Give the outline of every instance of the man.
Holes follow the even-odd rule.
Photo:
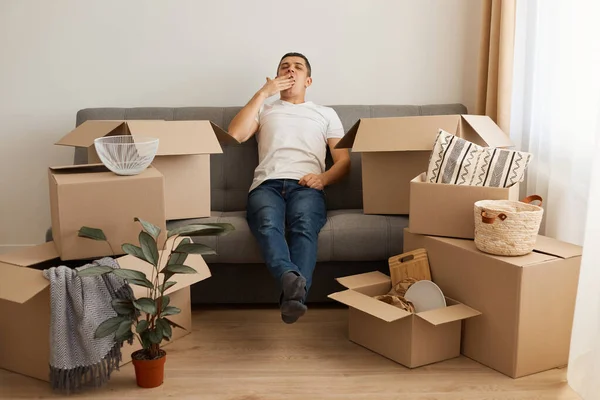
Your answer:
[[[332,108],[320,106],[305,100],[306,89],[312,84],[310,63],[304,55],[297,53],[288,53],[281,58],[275,79],[267,78],[264,85],[233,119],[229,127],[229,133],[239,141],[244,142],[255,134],[258,143],[259,161],[248,196],[247,219],[251,230],[258,242],[267,267],[281,286],[280,304],[282,319],[285,323],[294,323],[307,311],[305,301],[312,282],[312,275],[316,264],[318,235],[326,220],[325,187],[341,179],[350,170],[350,158],[347,150],[334,148],[344,134],[340,119]],[[335,164],[326,172],[325,161],[328,144]],[[271,104],[264,104],[266,99],[277,94],[281,95],[280,99]]]

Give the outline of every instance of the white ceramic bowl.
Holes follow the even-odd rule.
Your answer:
[[[146,169],[152,162],[157,152],[159,142],[158,138],[127,135],[122,135],[118,136],[108,136],[95,139],[94,144],[98,155],[103,164],[110,170],[116,174],[121,175],[137,175]]]

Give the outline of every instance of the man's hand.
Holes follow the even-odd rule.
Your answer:
[[[260,91],[262,93],[268,98],[284,90],[291,88],[295,82],[295,78],[291,74],[284,76],[278,77],[274,79],[266,78],[266,82]]]
[[[299,180],[299,184],[305,186],[315,189],[320,190],[324,190],[325,186],[327,185],[325,177],[321,174],[306,174],[303,178]]]

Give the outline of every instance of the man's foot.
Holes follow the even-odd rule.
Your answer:
[[[299,301],[295,300],[289,300],[283,302],[281,306],[281,317],[283,321],[288,324],[294,323],[302,316],[306,313],[307,309],[306,305],[305,305]]]
[[[304,298],[306,295],[306,280],[304,277],[293,272],[287,272],[282,278],[282,292],[280,302],[282,320],[289,324],[294,323],[307,312],[307,307],[303,303]]]
[[[306,294],[306,280],[304,277],[293,272],[286,272],[282,278],[282,295],[281,302],[282,304],[287,301],[293,300],[301,302],[304,298]]]

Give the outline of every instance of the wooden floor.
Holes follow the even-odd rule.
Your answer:
[[[68,398],[113,399],[188,399],[251,400],[374,399],[379,400],[396,399],[438,399],[449,400],[516,399],[539,400],[580,399],[566,384],[566,369],[554,370],[532,376],[514,380],[463,357],[416,369],[410,370],[350,342],[346,338],[347,313],[344,309],[311,308],[306,316],[296,325],[283,325],[276,309],[230,309],[194,310],[194,333],[167,346],[166,382],[159,389],[137,389],[131,363],[116,372],[106,387]],[[50,391],[47,383],[0,370],[0,399],[30,399],[63,398]]]

